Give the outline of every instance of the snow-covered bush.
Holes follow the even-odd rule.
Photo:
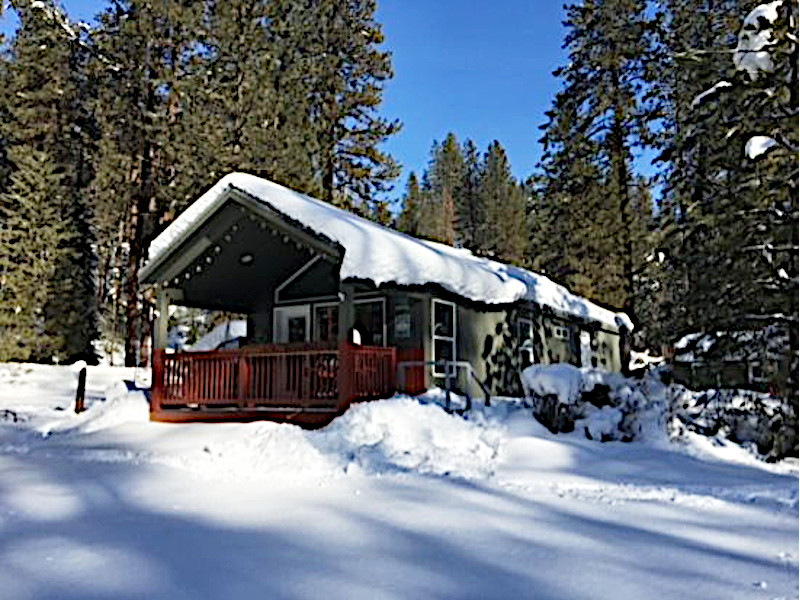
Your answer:
[[[640,436],[645,427],[641,417],[663,414],[663,393],[653,394],[654,388],[664,386],[651,377],[641,380],[626,378],[619,374],[591,368],[580,368],[566,364],[549,365],[534,365],[524,370],[521,375],[526,397],[532,406],[535,417],[553,432],[567,432],[577,429],[584,432],[588,438],[603,441],[617,440],[630,441]]]
[[[680,436],[685,430],[709,436],[721,436],[740,444],[750,446],[770,461],[797,454],[798,437],[796,415],[786,412],[786,403],[767,394],[748,390],[724,389],[695,392],[674,384],[670,389],[670,413],[673,435]]]
[[[719,390],[693,391],[679,385],[665,385],[656,374],[647,374],[641,378],[627,378],[617,373],[560,364],[556,365],[535,365],[524,370],[521,375],[527,399],[537,419],[554,432],[582,431],[589,439],[601,441],[629,441],[645,437],[667,436],[680,439],[687,431],[708,436],[720,436],[751,448],[768,459],[777,459],[797,453],[797,418],[786,412],[784,402],[767,394],[752,391],[727,389]]]

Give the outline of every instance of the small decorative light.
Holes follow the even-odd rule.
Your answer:
[[[231,227],[231,231],[236,232],[237,232],[239,228],[238,225],[239,224],[235,224]]]
[[[213,259],[211,256],[207,256],[205,259],[205,262],[210,265],[211,264],[213,263]]]
[[[191,274],[187,272],[186,274],[185,272],[185,276],[184,276],[186,280],[189,280],[191,276]]]
[[[265,230],[267,227],[266,223],[264,222],[260,222],[259,225],[262,230]]]
[[[222,250],[220,246],[218,245],[214,247],[214,251],[216,254],[220,254],[221,250]]]
[[[162,284],[164,288],[168,287],[169,283],[170,282],[166,280],[162,282]]]
[[[202,271],[202,266],[198,265],[197,265],[195,269],[195,270],[197,273],[201,273]]]
[[[278,235],[278,231],[274,229],[273,230],[272,228],[271,233],[273,236],[277,236]]]
[[[180,282],[179,276],[174,279],[174,283],[177,284]]]
[[[250,266],[254,261],[254,255],[251,253],[243,253],[239,258],[239,262],[244,266]]]
[[[225,242],[229,242],[232,240],[232,236],[229,234],[225,234],[223,238]]]
[[[283,243],[288,244],[289,240],[289,237],[285,235],[282,238]]]

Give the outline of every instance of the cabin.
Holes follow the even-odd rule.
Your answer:
[[[759,329],[732,331],[698,332],[685,335],[677,341],[671,354],[672,375],[676,382],[693,389],[730,388],[744,389],[786,395],[790,386],[791,356],[784,350],[791,347],[790,332],[786,326],[773,325]]]
[[[148,261],[140,271],[140,280],[157,298],[153,340],[151,415],[154,420],[286,419],[310,426],[326,424],[355,400],[390,397],[396,391],[418,393],[437,385],[473,396],[520,393],[519,370],[530,364],[564,362],[619,371],[627,364],[629,317],[592,303],[541,275],[448,246],[408,236],[269,181],[238,172],[225,177],[195,201],[150,244]],[[237,347],[199,352],[173,352],[167,346],[167,318],[171,304],[246,315],[246,327]]]

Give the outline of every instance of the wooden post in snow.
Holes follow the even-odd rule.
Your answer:
[[[83,366],[79,372],[75,403],[75,413],[78,414],[85,410],[85,392],[87,371],[86,366]]]

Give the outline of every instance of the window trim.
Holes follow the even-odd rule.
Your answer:
[[[457,360],[457,345],[456,343],[458,330],[457,327],[457,306],[454,302],[433,298],[431,305],[431,353],[434,364],[432,367],[434,377],[444,377],[448,374],[441,370],[436,360],[436,341],[441,340],[446,342],[449,341],[452,348],[452,354],[454,361]],[[444,336],[436,334],[436,303],[446,305],[452,308],[453,320],[453,327],[452,336]],[[450,370],[449,376],[455,376],[456,372],[455,365],[453,365]]]
[[[534,339],[534,320],[532,317],[524,316],[519,316],[517,319],[517,344],[519,353],[529,353],[530,364],[535,364],[535,349],[533,345]],[[522,346],[523,340],[522,333],[523,323],[528,329],[528,338],[531,342],[530,348],[523,348]]]
[[[748,361],[747,366],[748,383],[763,383],[767,381],[763,366],[760,362],[752,362]],[[753,372],[755,366],[761,371],[760,376],[756,377]]]
[[[281,344],[290,343],[286,342],[277,341],[277,336],[279,317],[279,313],[290,313],[295,312],[296,314],[290,316],[303,316],[306,320],[305,333],[304,335],[306,344],[310,340],[311,332],[311,304],[306,303],[302,304],[297,304],[286,306],[277,306],[273,307],[273,326],[272,337],[273,343]]]
[[[380,302],[382,307],[382,347],[387,347],[388,343],[387,338],[388,329],[387,324],[387,318],[386,297],[382,296],[376,296],[378,297],[353,299],[352,304],[363,304],[373,302]],[[325,307],[336,306],[340,311],[342,302],[318,302],[313,304],[311,311],[312,316],[311,333],[313,338],[316,331],[317,320],[316,311],[316,307]]]

